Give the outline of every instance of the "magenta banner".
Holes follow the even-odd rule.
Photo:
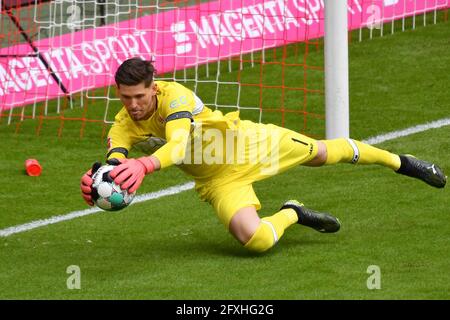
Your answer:
[[[34,44],[70,93],[74,93],[83,90],[111,85],[114,81],[113,76],[116,69],[125,59],[136,56],[154,60],[156,68],[159,74],[219,60],[241,54],[324,36],[324,0],[243,0],[241,1],[215,1],[178,9],[160,9],[160,13],[101,27],[71,33],[34,42]],[[60,88],[28,43],[0,49],[0,109],[4,110],[64,95]],[[348,0],[349,29],[364,27],[375,27],[381,23],[424,12],[450,7],[449,0]]]

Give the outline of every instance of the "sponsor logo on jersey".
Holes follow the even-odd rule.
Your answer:
[[[169,103],[169,107],[172,109],[174,109],[180,106],[188,104],[187,103],[187,97],[183,95],[173,100]]]

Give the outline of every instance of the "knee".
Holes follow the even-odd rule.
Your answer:
[[[256,232],[260,224],[260,219],[254,207],[246,207],[237,211],[232,218],[230,222],[228,227],[231,234],[240,242],[245,245],[252,237]]]
[[[250,245],[247,243],[244,247],[250,251],[253,252],[261,253],[266,251],[273,247],[273,242],[268,239],[260,238],[262,239],[258,239],[255,241]]]
[[[275,242],[272,231],[268,225],[262,222],[261,222],[257,229],[248,242],[243,246],[247,249],[253,252],[260,252],[258,253],[264,252],[268,250],[274,246]]]
[[[311,166],[321,166],[325,164],[327,160],[327,148],[326,144],[322,141],[317,141],[318,151],[315,157],[309,162],[304,165]]]
[[[235,213],[231,219],[228,227],[231,234],[244,245],[244,247],[253,252],[264,252],[271,248],[278,240],[275,229],[271,222],[265,220],[267,218],[260,219],[254,206],[249,206],[240,209]]]

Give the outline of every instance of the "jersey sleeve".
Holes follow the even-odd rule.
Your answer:
[[[162,115],[166,122],[183,118],[193,119],[193,112],[196,106],[195,96],[193,92],[186,88],[178,84],[174,84],[174,86],[167,96],[163,100],[161,104],[162,110]]]
[[[108,159],[117,158],[127,158],[128,154],[136,140],[135,134],[134,134],[131,126],[127,124],[127,115],[122,111],[117,114],[114,123],[108,132],[107,145],[108,150],[106,158]]]
[[[186,151],[187,144],[189,140],[189,137],[191,125],[191,120],[187,118],[181,118],[167,122],[165,128],[167,143],[155,152],[153,155],[155,157],[159,160],[161,169],[168,167],[174,164],[179,164],[184,159]]]
[[[161,102],[161,115],[165,122],[165,134],[167,143],[159,149],[153,154],[160,162],[162,169],[171,165],[180,163],[184,158],[189,137],[193,121],[193,112],[196,106],[195,96],[192,91],[179,84],[173,84],[173,86]]]

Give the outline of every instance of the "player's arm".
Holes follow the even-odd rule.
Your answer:
[[[121,159],[121,164],[111,171],[110,175],[117,184],[121,185],[121,189],[126,189],[131,193],[137,190],[144,179],[145,175],[150,174],[157,170],[179,163],[184,159],[186,147],[188,142],[192,117],[189,112],[183,112],[183,116],[170,118],[166,120],[167,122],[165,127],[167,143],[159,149],[153,155],[143,157],[136,159]]]
[[[108,151],[106,156],[107,160],[114,159],[123,159],[128,157],[129,150],[130,150],[134,142],[138,139],[137,135],[133,133],[131,127],[126,125],[126,124],[116,120],[116,121],[111,128],[108,133],[108,139],[107,143]]]
[[[109,131],[108,136],[108,150],[107,157],[108,161],[113,158],[118,159],[122,159],[127,157],[128,151],[131,147],[132,136],[128,132],[125,126],[121,126],[120,121],[116,121]],[[85,201],[88,205],[93,206],[94,204],[92,200],[91,191],[92,191],[91,187],[93,182],[92,180],[92,176],[98,169],[102,164],[99,162],[95,162],[92,167],[82,176],[80,186],[82,196]]]
[[[167,143],[156,151],[151,157],[159,164],[158,169],[162,169],[170,166],[174,164],[179,164],[185,157],[186,147],[189,140],[190,128],[191,130],[192,115],[188,112],[180,112],[180,118],[175,118],[167,120],[165,130]]]

